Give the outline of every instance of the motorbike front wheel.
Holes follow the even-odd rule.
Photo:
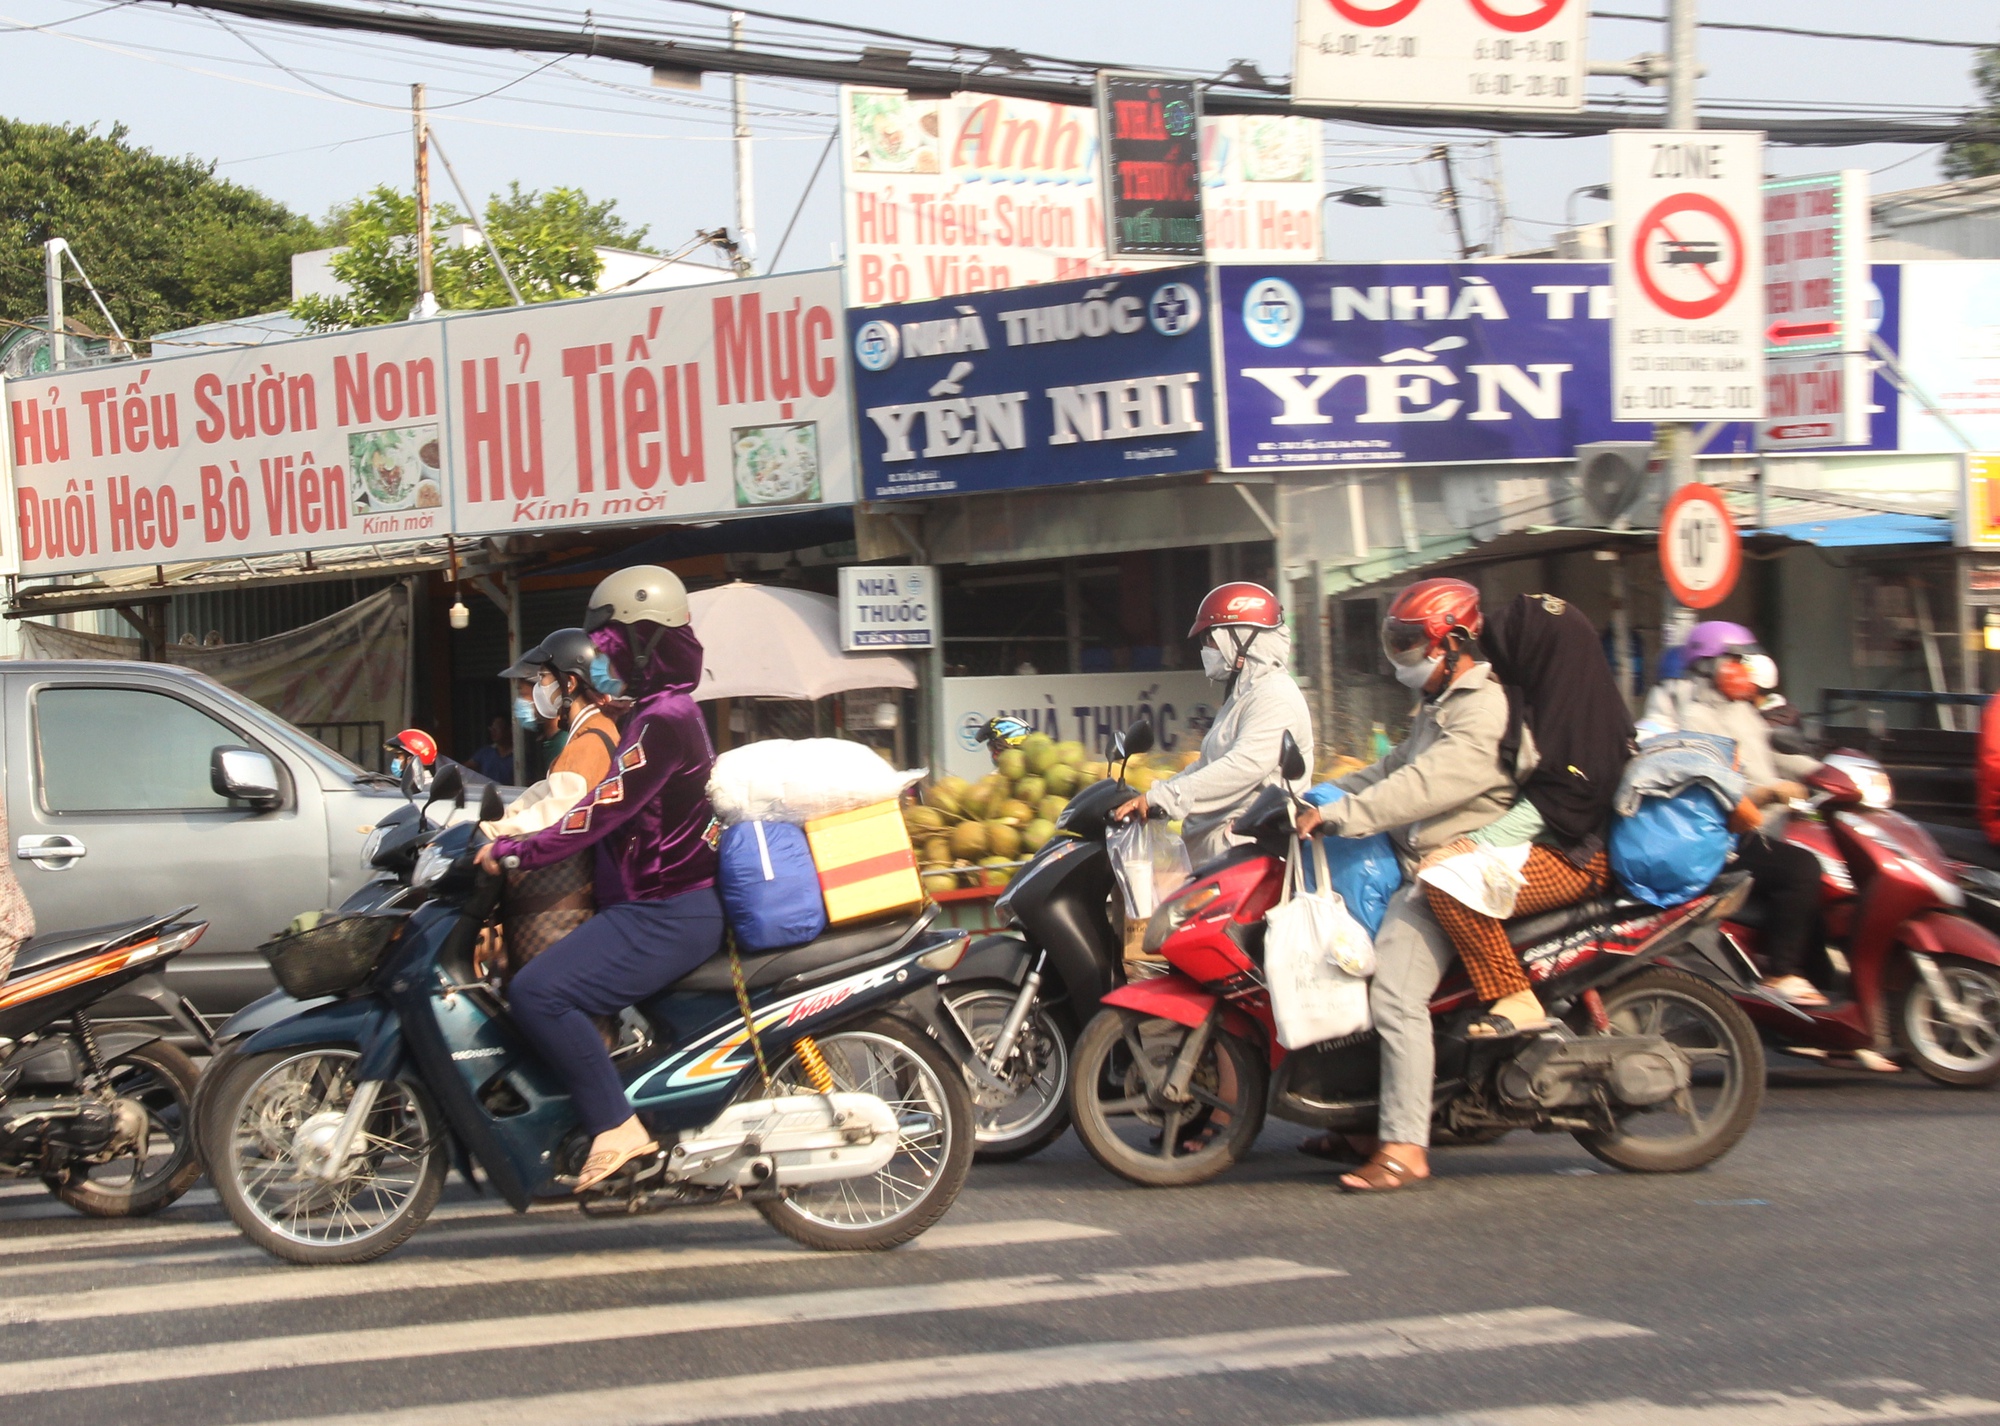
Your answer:
[[[204,1156],[222,1204],[246,1238],[276,1256],[304,1264],[348,1264],[373,1260],[400,1245],[423,1224],[440,1195],[448,1167],[441,1120],[421,1085],[403,1080],[384,1083],[340,1170],[331,1179],[317,1172],[319,1151],[332,1140],[354,1096],[357,1053],[340,1047],[236,1057],[203,1105]]]
[[[1987,964],[1940,956],[1936,965],[1946,988],[1958,1003],[1953,1009],[1942,1005],[1928,982],[1919,975],[1902,995],[1895,1019],[1896,1038],[1917,1069],[1933,1081],[1955,1087],[1982,1087],[2000,1081],[2000,971]]]
[[[1177,1187],[1206,1182],[1247,1155],[1263,1124],[1268,1078],[1264,1060],[1256,1048],[1217,1028],[1203,1048],[1189,1087],[1190,1105],[1171,1105],[1159,1094],[1192,1030],[1176,1022],[1120,1008],[1106,1008],[1091,1019],[1076,1044],[1071,1096],[1072,1118],[1079,1137],[1093,1157],[1109,1171],[1142,1186]]]
[[[1067,1015],[1036,998],[1006,1064],[999,1070],[1007,1088],[994,1091],[967,1078],[978,1122],[975,1156],[981,1162],[1010,1162],[1029,1157],[1053,1143],[1069,1128],[1069,1074],[1075,1031]],[[947,999],[950,1008],[982,1057],[989,1055],[1013,1008],[1019,991],[1004,981],[961,988]]]

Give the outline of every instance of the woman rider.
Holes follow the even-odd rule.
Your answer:
[[[594,848],[597,914],[531,962],[511,983],[508,1002],[516,1025],[567,1084],[584,1127],[595,1137],[576,1186],[581,1193],[658,1146],[630,1108],[621,1079],[592,1017],[632,1006],[672,984],[720,950],[725,918],[715,888],[717,858],[709,835],[714,820],[706,792],[714,757],[701,714],[690,696],[702,671],[702,648],[692,629],[686,592],[677,576],[662,568],[639,565],[608,577],[593,591],[585,623],[594,644],[635,701],[608,776],[559,822],[528,837],[500,839],[481,849],[478,862],[489,872],[510,857],[526,870],[549,865],[586,848]]]

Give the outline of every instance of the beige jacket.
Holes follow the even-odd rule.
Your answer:
[[[1525,777],[1536,766],[1531,734],[1524,728],[1518,766],[1511,771],[1500,764],[1500,748],[1508,721],[1507,697],[1486,663],[1478,663],[1435,698],[1423,701],[1408,737],[1379,762],[1337,781],[1347,797],[1321,810],[1326,829],[1353,838],[1387,831],[1406,862],[1413,863],[1431,850],[1479,830],[1510,809],[1517,797],[1517,777]]]

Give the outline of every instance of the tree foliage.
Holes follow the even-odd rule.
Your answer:
[[[66,239],[121,326],[132,337],[281,309],[290,296],[289,256],[320,243],[317,226],[249,188],[215,177],[213,162],[165,157],[130,143],[122,124],[100,135],[92,127],[32,124],[0,118],[0,316],[21,322],[44,319],[43,244],[49,237]],[[65,301],[68,312],[93,324],[100,321],[71,269]]]
[[[615,201],[593,202],[579,189],[523,190],[517,182],[505,193],[490,196],[484,214],[485,227],[527,303],[587,295],[594,290],[601,265],[595,249],[603,245],[643,250],[646,228],[631,228],[615,213]],[[419,299],[415,197],[382,185],[330,213],[324,225],[328,241],[341,246],[329,264],[348,291],[339,297],[301,296],[291,311],[321,330],[392,322],[407,318]],[[449,204],[433,204],[432,219],[434,292],[444,310],[474,310],[509,306],[513,300],[498,269],[476,231],[460,228],[466,218]]]
[[[1989,176],[2000,172],[2000,142],[1985,140],[1954,143],[1948,146],[1942,162],[1942,169],[1947,178],[1955,180]],[[1973,79],[1983,102],[1973,117],[1989,125],[2000,124],[2000,47],[1981,50],[1973,71]]]

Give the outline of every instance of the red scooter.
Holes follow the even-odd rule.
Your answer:
[[[1483,1010],[1460,966],[1445,978],[1430,1006],[1437,1049],[1436,1124],[1460,1142],[1489,1140],[1516,1128],[1569,1131],[1591,1154],[1628,1172],[1666,1172],[1696,1169],[1724,1155],[1750,1127],[1762,1100],[1766,1067],[1758,1034],[1734,996],[1756,992],[1756,972],[1732,941],[1706,932],[1737,909],[1749,891],[1748,875],[1731,872],[1689,903],[1665,909],[1607,896],[1509,923],[1509,936],[1558,1028],[1500,1039],[1467,1039],[1465,1028]],[[1380,1048],[1373,1030],[1289,1052],[1279,1044],[1262,971],[1264,917],[1280,897],[1292,835],[1293,799],[1284,787],[1271,787],[1236,822],[1234,831],[1255,841],[1202,868],[1157,909],[1147,927],[1144,949],[1164,955],[1169,971],[1109,990],[1075,1046],[1071,1100],[1074,1127],[1089,1152],[1109,1170],[1142,1186],[1181,1186],[1205,1181],[1246,1155],[1269,1114],[1317,1128],[1366,1133],[1375,1127]],[[1280,767],[1289,782],[1303,774],[1303,760],[1287,735]]]
[[[1831,972],[1826,1007],[1796,1007],[1744,993],[1737,998],[1773,1045],[1836,1054],[1897,1049],[1923,1074],[1946,1086],[1985,1086],[2000,1080],[2000,938],[1963,914],[1964,896],[1958,877],[1932,837],[1917,823],[1891,809],[1892,787],[1879,762],[1845,749],[1831,754],[1805,781],[1811,791],[1808,810],[1789,819],[1783,839],[1812,851],[1822,867],[1822,930],[1845,964]],[[1758,954],[1762,908],[1752,902],[1728,917],[1722,932],[1754,960]]]

